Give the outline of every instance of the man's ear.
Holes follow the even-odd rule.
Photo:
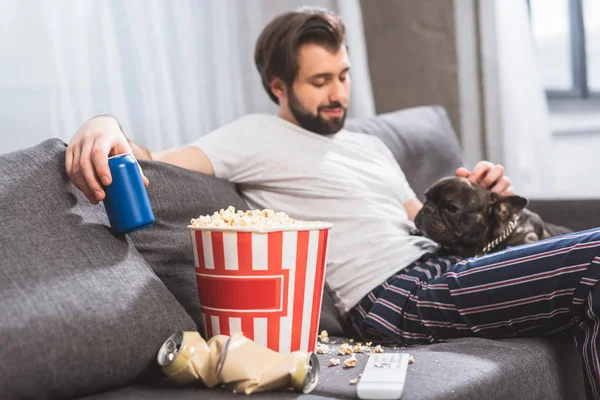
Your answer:
[[[278,98],[280,103],[281,103],[281,99],[286,96],[286,93],[285,86],[280,78],[275,78],[270,82],[269,86],[272,93]]]
[[[517,195],[503,196],[499,195],[495,193],[492,193],[491,198],[495,216],[501,221],[506,221],[516,214],[522,211],[528,204],[528,200],[525,198]]]

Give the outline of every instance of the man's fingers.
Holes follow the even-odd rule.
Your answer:
[[[491,188],[492,191],[496,193],[500,194],[504,196],[513,195],[514,193],[514,189],[510,180],[508,177],[504,176]]]
[[[88,193],[92,195],[98,202],[104,198],[104,192],[96,175],[91,157],[93,149],[95,145],[95,140],[92,137],[84,142],[83,148],[80,157],[80,167],[88,189]]]
[[[460,177],[468,177],[471,173],[469,170],[463,167],[459,167],[456,171],[456,175]]]
[[[471,172],[467,175],[469,180],[473,183],[477,183],[483,187],[487,188],[496,193],[501,194],[506,196],[514,194],[514,189],[509,178],[505,176],[505,168],[500,164],[493,164],[488,161],[482,161],[477,163]],[[468,173],[467,169],[461,167],[456,170],[457,176],[466,176],[463,174]]]
[[[511,185],[504,191],[503,195],[506,196],[515,195],[515,191],[513,186]]]
[[[65,153],[65,166],[66,172],[69,178],[73,177],[72,176],[73,156],[73,146],[69,145]]]
[[[496,185],[494,184],[498,181],[504,176],[504,169],[502,166],[499,165],[495,166],[487,172],[481,181],[482,185],[483,186],[487,188],[491,188]]]
[[[96,172],[96,174],[99,178],[103,186],[108,186],[112,182],[112,178],[108,164],[108,156],[110,152],[111,148],[109,141],[102,137],[96,138],[96,140],[92,149],[91,156],[92,163]]]
[[[145,186],[148,186],[149,184],[149,180],[144,176],[146,175],[142,175],[143,182]]]
[[[98,202],[92,194],[86,182],[81,169],[81,161],[80,163],[82,149],[79,145],[74,147],[73,152],[73,156],[72,179],[73,183],[88,199],[92,204],[97,204]]]
[[[471,172],[469,179],[472,182],[477,183],[475,182],[480,182],[482,179],[490,169],[492,169],[494,165],[491,163],[486,161],[482,161],[478,163],[477,163]]]

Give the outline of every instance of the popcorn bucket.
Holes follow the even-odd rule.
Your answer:
[[[205,227],[189,226],[193,248],[202,319],[204,323],[204,336],[207,340],[217,334],[231,335],[237,332],[275,351],[286,354],[295,351],[314,352],[316,344],[325,278],[327,245],[329,232],[332,225],[327,223],[316,223],[312,225],[277,227],[259,229],[248,227]]]

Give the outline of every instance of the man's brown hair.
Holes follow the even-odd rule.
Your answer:
[[[298,53],[301,46],[308,43],[313,43],[321,46],[332,52],[337,52],[345,42],[345,25],[339,17],[322,9],[311,8],[288,12],[275,18],[264,28],[257,41],[255,49],[255,64],[261,76],[263,86],[272,100],[278,105],[279,101],[270,88],[270,83],[276,77],[280,78],[288,87],[292,85],[298,72]]]

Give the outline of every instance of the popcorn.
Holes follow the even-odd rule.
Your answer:
[[[355,367],[358,360],[356,359],[356,355],[354,354],[352,354],[350,358],[346,359],[344,362],[344,367],[346,368],[350,368]]]
[[[374,353],[383,353],[384,351],[384,349],[380,346],[382,345],[377,345],[373,350]]]
[[[357,384],[358,380],[358,377],[354,378],[349,381],[350,385],[354,385]]]
[[[341,360],[338,358],[331,358],[329,361],[329,366],[336,366],[340,364]]]
[[[320,334],[318,336],[322,343],[329,343],[329,340],[328,333],[326,330],[322,330]]]
[[[194,227],[219,228],[266,228],[290,226],[299,226],[320,224],[324,224],[317,221],[303,221],[292,218],[284,212],[276,212],[270,209],[258,210],[237,211],[232,205],[226,209],[222,209],[210,215],[202,215],[197,218],[191,220],[191,225]]]
[[[317,344],[316,353],[319,354],[328,354],[329,352],[329,346],[327,345],[321,344]]]
[[[409,357],[408,363],[410,364],[414,364],[415,361],[413,356],[412,355],[410,356]]]
[[[353,347],[346,343],[345,343],[341,345],[339,349],[339,354],[344,355],[352,354],[353,352]]]
[[[365,346],[366,345],[368,347],[370,347],[372,344],[372,342],[366,342]]]
[[[356,353],[360,353],[366,350],[366,346],[362,346],[361,343],[359,343],[355,345],[353,351]]]

